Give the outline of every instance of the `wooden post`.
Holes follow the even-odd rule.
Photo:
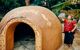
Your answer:
[[[25,0],[26,6],[30,5],[30,0]]]

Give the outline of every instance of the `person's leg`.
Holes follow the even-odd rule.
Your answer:
[[[69,47],[69,46],[68,42],[69,43],[68,39],[70,38],[68,37],[69,33],[67,32],[65,32],[64,39],[64,47]]]
[[[68,38],[68,32],[64,32],[64,44],[67,44]]]
[[[67,44],[68,47],[72,47],[72,44]]]
[[[74,50],[73,44],[74,38],[74,36],[75,32],[71,32],[71,36],[72,40],[71,38],[70,48],[72,48],[72,50]]]
[[[74,36],[72,32],[65,32],[64,43],[65,44],[69,47],[71,47],[73,42]]]
[[[70,38],[69,36],[70,39],[68,45],[69,49],[74,50],[73,46],[72,46],[74,38],[74,32],[70,32]]]

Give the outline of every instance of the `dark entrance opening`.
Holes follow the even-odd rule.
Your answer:
[[[34,49],[35,41],[35,34],[32,28],[28,25],[24,23],[19,23],[16,27],[14,33],[14,50],[36,50]]]

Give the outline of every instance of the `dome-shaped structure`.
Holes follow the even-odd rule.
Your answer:
[[[49,10],[43,7],[37,6],[23,6],[25,7],[20,7],[12,10],[5,15],[2,20],[0,24],[0,50],[13,50],[14,46],[14,32],[15,28],[19,23],[23,23],[27,24],[34,30],[35,34],[35,50],[57,50],[60,46],[62,41],[61,30],[61,23],[60,22],[54,13],[53,13]]]

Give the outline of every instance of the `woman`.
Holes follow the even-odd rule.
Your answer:
[[[76,26],[76,21],[74,20],[73,19],[71,15],[70,15],[66,18],[68,19],[63,19],[64,21],[64,31],[65,35],[64,40],[64,44],[68,45],[68,47],[72,47],[73,42],[74,38],[75,28],[76,30],[77,24]]]

